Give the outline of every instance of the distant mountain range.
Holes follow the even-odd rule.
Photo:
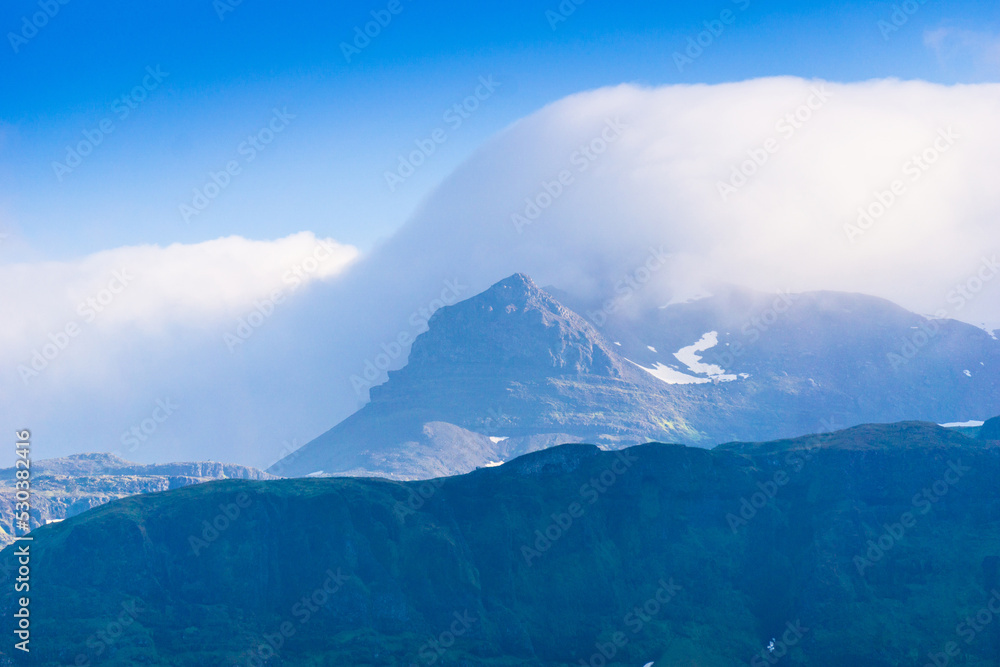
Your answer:
[[[246,479],[257,480],[273,478],[269,474],[244,466],[211,462],[155,464],[149,465],[133,463],[110,454],[98,453],[76,455],[64,458],[33,461],[31,468],[31,528],[71,517],[115,499],[135,494],[162,491],[216,479]],[[17,490],[15,469],[0,469],[0,544],[7,544],[13,541]]]
[[[879,298],[843,293],[766,294],[728,288],[708,297],[636,313],[617,301],[586,302],[554,289],[542,290],[527,277],[517,273],[476,296],[437,311],[412,346],[406,367],[389,373],[388,382],[372,389],[369,403],[329,431],[295,451],[269,470],[282,475],[374,475],[409,480],[461,473],[557,444],[587,441],[611,450],[652,440],[706,446],[736,440],[769,440],[864,423],[917,419],[942,423],[981,419],[1000,412],[1000,342],[988,332],[957,321],[928,319]]]
[[[582,444],[553,447],[462,476],[419,482],[366,479],[225,480],[122,499],[33,532],[30,547],[32,665],[387,665],[678,666],[893,667],[930,664],[997,667],[1000,644],[1000,569],[1000,441],[970,438],[927,422],[861,426],[826,434],[765,443],[731,443],[711,450],[655,443],[614,452]],[[19,542],[0,553],[0,623],[7,638],[13,631]],[[550,361],[616,380],[614,361],[569,350]]]

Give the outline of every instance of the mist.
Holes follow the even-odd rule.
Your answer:
[[[783,77],[717,85],[646,87],[624,85],[572,95],[521,119],[485,144],[426,198],[403,227],[369,254],[305,233],[274,242],[232,238],[189,246],[119,248],[68,262],[1,266],[3,293],[3,428],[33,430],[37,458],[87,451],[113,451],[138,462],[215,459],[264,467],[337,423],[367,401],[367,389],[404,364],[409,341],[421,332],[433,310],[473,295],[516,271],[590,301],[608,297],[623,280],[639,284],[631,307],[654,307],[728,283],[766,291],[844,290],[882,296],[918,313],[959,319],[990,330],[1000,327],[1000,280],[996,280],[1000,227],[998,85],[943,86],[916,81],[882,80],[847,84]],[[24,376],[34,354],[65,332],[69,344],[34,375]],[[89,323],[77,306],[107,289],[114,297]],[[110,284],[121,267],[132,267],[136,279],[116,293]],[[329,257],[307,272],[303,264],[319,246]],[[161,400],[176,406],[162,422],[152,418]],[[666,258],[655,271],[642,270],[652,256]],[[75,337],[64,330],[71,320],[81,329]],[[288,277],[292,266],[300,269],[296,287]]]

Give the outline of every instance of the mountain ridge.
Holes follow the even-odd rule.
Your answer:
[[[52,459],[43,459],[31,462],[31,508],[29,514],[29,524],[33,529],[50,522],[58,522],[115,499],[137,494],[162,491],[218,479],[242,479],[261,480],[275,478],[268,473],[241,465],[212,462],[184,462],[160,464],[138,464],[109,453],[87,453]],[[9,544],[14,540],[18,501],[15,468],[0,469],[0,544]]]
[[[468,299],[437,310],[413,344],[405,367],[389,372],[387,382],[371,389],[369,404],[281,461],[282,474],[372,474],[407,480],[460,473],[553,444],[557,434],[566,442],[586,440],[611,449],[653,440],[707,446],[735,440],[769,440],[841,425],[914,419],[943,422],[1000,412],[1000,343],[976,327],[949,320],[929,321],[881,298],[830,291],[771,295],[731,287],[703,299],[635,312],[581,301],[553,289],[567,305],[522,274],[515,274]],[[939,332],[902,365],[890,361],[925,326]]]
[[[856,447],[859,428],[808,437],[796,447],[701,448],[653,443],[613,452],[583,444],[550,447],[499,466],[430,482],[354,479],[227,480],[119,500],[32,534],[33,631],[39,664],[59,664],[81,654],[94,661],[97,632],[126,608],[136,610],[126,631],[102,647],[101,664],[223,665],[269,659],[296,664],[426,664],[430,654],[444,665],[577,665],[601,654],[609,667],[654,663],[727,667],[764,664],[768,640],[795,626],[802,634],[785,636],[789,667],[908,664],[956,639],[956,623],[985,606],[1000,583],[1000,488],[1000,441],[977,441],[930,424],[906,423],[859,429],[888,439],[867,449]],[[969,667],[990,667],[1000,645],[1000,632],[989,631],[961,649]],[[0,601],[5,626],[11,624],[12,587],[3,586]],[[641,624],[629,623],[630,611],[658,598]],[[445,653],[427,652],[447,629],[454,628]],[[13,546],[0,553],[0,570],[12,571]],[[309,615],[295,612],[297,600],[316,599]]]

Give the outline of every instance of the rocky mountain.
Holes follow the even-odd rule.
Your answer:
[[[31,467],[31,528],[51,522],[60,521],[115,499],[137,494],[162,491],[216,479],[244,479],[257,480],[273,478],[270,474],[240,465],[206,462],[155,464],[136,464],[107,453],[91,453],[55,459],[33,461]],[[0,544],[13,542],[16,504],[15,469],[0,469]]]
[[[463,472],[554,444],[586,440],[613,447],[650,440],[705,440],[705,436],[689,425],[684,414],[698,412],[697,396],[689,392],[666,393],[658,381],[617,354],[610,343],[578,314],[562,305],[526,277],[518,273],[475,297],[435,312],[426,331],[413,343],[406,367],[389,373],[388,382],[371,390],[371,403],[326,433],[288,456],[270,470],[281,469],[283,475],[331,474],[386,475],[407,479]]]
[[[863,423],[919,419],[941,423],[987,417],[1000,411],[1000,342],[981,329],[952,320],[930,319],[907,311],[887,301],[862,295],[826,292],[770,295],[729,288],[707,298],[637,312],[614,302],[588,303],[554,289],[542,290],[527,277],[517,273],[472,298],[438,310],[412,346],[405,368],[390,372],[387,383],[372,389],[369,404],[270,469],[283,475],[375,475],[408,480],[462,473],[555,444],[586,441],[611,450],[652,440],[706,446],[733,440],[766,440]]]
[[[793,432],[815,431],[818,419],[833,415],[841,425],[919,419],[944,423],[986,418],[1000,411],[1000,341],[991,333],[959,321],[914,314],[886,300],[866,295],[825,291],[783,294],[769,294],[722,286],[712,295],[659,308],[629,309],[626,302],[613,309],[575,300],[567,293],[559,293],[566,303],[584,313],[624,356],[676,383],[713,381],[729,394],[749,397],[766,411],[783,404],[782,420],[793,419]],[[733,434],[738,438],[762,439],[757,435]]]
[[[1000,644],[1000,567],[1000,441],[972,439],[931,423],[858,426],[829,434],[759,444],[734,443],[712,449],[654,443],[613,452],[582,444],[553,447],[462,476],[419,482],[341,478],[221,481],[125,498],[35,531],[30,547],[32,664],[173,665],[604,665],[608,667],[655,665],[832,667],[943,664],[996,667]],[[0,616],[4,634],[12,637],[16,545],[0,552]]]

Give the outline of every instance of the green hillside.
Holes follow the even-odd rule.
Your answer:
[[[35,664],[98,665],[621,665],[718,666],[779,664],[839,667],[925,665],[935,653],[958,650],[950,664],[984,667],[1000,665],[1000,620],[987,608],[1000,600],[1000,443],[967,438],[928,423],[863,426],[819,437],[758,445],[730,445],[711,450],[656,443],[610,453],[588,445],[566,445],[523,456],[505,465],[447,479],[404,483],[372,479],[227,480],[116,501],[33,533],[31,569],[32,654]],[[14,596],[9,582],[2,585],[5,635],[9,637]],[[3,567],[12,566],[14,546],[0,554]],[[991,614],[989,623],[974,620],[982,608]]]

